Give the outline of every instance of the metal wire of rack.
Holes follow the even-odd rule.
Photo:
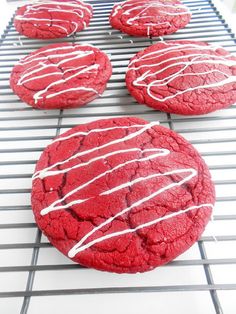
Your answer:
[[[58,40],[55,42],[77,42],[93,44],[109,54],[113,67],[113,75],[103,96],[83,108],[70,110],[38,111],[26,106],[12,92],[9,85],[9,78],[12,67],[19,59],[38,48],[55,41],[41,41],[22,37],[15,31],[12,19],[7,26],[0,40],[0,196],[0,312],[5,314],[12,313],[77,313],[82,309],[84,313],[131,313],[139,314],[145,312],[167,314],[175,312],[184,314],[213,313],[233,314],[236,310],[236,211],[236,162],[236,106],[204,116],[185,117],[159,112],[137,104],[127,91],[124,81],[125,72],[130,58],[138,51],[156,42],[159,38],[149,39],[129,36],[111,28],[108,21],[108,15],[115,1],[89,1],[94,6],[94,17],[88,29],[72,37]],[[217,198],[213,221],[209,224],[201,239],[189,250],[170,264],[145,274],[129,275],[120,275],[98,272],[72,263],[53,248],[37,228],[32,215],[30,204],[31,177],[37,160],[45,146],[57,135],[78,124],[106,117],[135,115],[150,121],[159,120],[161,124],[178,132],[186,138],[198,149],[209,166],[216,186]],[[184,2],[192,12],[192,20],[188,26],[174,34],[165,36],[164,40],[179,39],[197,39],[222,46],[231,52],[236,52],[235,36],[211,0],[185,0]]]

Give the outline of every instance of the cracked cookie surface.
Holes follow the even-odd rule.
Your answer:
[[[191,18],[191,14],[186,6],[177,0],[129,0],[114,5],[114,6],[109,19],[112,27],[130,35],[135,36],[144,36],[148,37],[157,36],[161,36],[175,32],[179,29],[185,27],[189,22]]]
[[[107,55],[97,48],[89,45],[82,45],[76,44],[62,43],[60,44],[54,44],[46,46],[35,51],[19,61],[14,67],[11,74],[10,81],[11,88],[19,97],[22,100],[33,107],[40,109],[62,109],[79,107],[90,102],[101,95],[105,90],[107,82],[111,76],[112,70],[111,64]]]
[[[236,58],[219,46],[211,46],[207,43],[195,41],[164,41],[153,45],[137,53],[130,61],[126,76],[126,84],[128,89],[131,94],[139,103],[144,104],[159,110],[166,112],[187,115],[193,115],[204,114],[228,107],[236,102]]]
[[[77,126],[56,138],[45,150],[38,161],[33,178],[32,195],[32,207],[37,224],[53,245],[72,260],[82,265],[100,270],[122,273],[133,273],[151,270],[157,266],[167,263],[186,250],[200,237],[210,217],[215,199],[214,189],[207,166],[196,150],[181,136],[155,122],[148,123],[144,120],[132,117],[101,120]]]
[[[92,5],[77,0],[65,1],[59,0],[55,1],[42,1],[22,6],[17,11],[14,20],[14,24],[17,31],[21,34],[30,38],[47,39],[60,38],[67,37],[86,28],[89,24],[90,20],[92,17]]]

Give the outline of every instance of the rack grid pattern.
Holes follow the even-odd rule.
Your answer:
[[[111,306],[115,304],[112,314],[124,312],[124,304],[133,303],[127,313],[144,313],[144,310],[150,313],[171,313],[175,307],[177,313],[184,313],[233,314],[236,309],[236,210],[236,105],[224,110],[202,116],[186,117],[162,113],[136,103],[125,87],[124,78],[129,59],[138,51],[162,39],[159,38],[147,38],[131,37],[111,28],[108,22],[108,16],[115,1],[94,1],[86,1],[94,5],[94,17],[90,25],[87,29],[69,38],[50,41],[33,40],[19,35],[15,30],[12,18],[0,39],[0,279],[0,313],[50,313],[49,308],[54,309],[56,313],[78,313],[78,306],[86,313],[110,313]],[[30,201],[31,177],[37,160],[46,145],[57,135],[78,124],[102,118],[127,115],[140,117],[150,121],[158,120],[161,124],[178,132],[186,138],[198,149],[209,166],[216,186],[217,200],[213,218],[200,240],[191,249],[171,263],[146,274],[128,275],[120,275],[97,272],[74,264],[56,251],[36,227],[31,210]],[[113,67],[113,74],[104,95],[81,109],[44,111],[35,110],[20,101],[12,92],[9,85],[9,77],[13,66],[20,59],[36,49],[53,42],[73,42],[93,44],[109,54]],[[192,19],[188,26],[174,34],[165,36],[163,40],[186,39],[197,39],[221,46],[233,53],[236,52],[235,36],[211,0],[185,0],[184,2],[192,12]]]

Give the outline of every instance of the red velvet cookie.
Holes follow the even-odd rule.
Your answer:
[[[17,31],[21,34],[31,38],[47,39],[68,37],[74,33],[82,30],[89,25],[90,20],[92,16],[92,7],[91,5],[78,0],[55,0],[48,1],[42,1],[25,5],[18,9],[14,20],[14,24]]]
[[[191,18],[191,14],[187,8],[180,1],[176,0],[129,0],[115,5],[110,15],[110,22],[111,26],[125,33],[135,36],[161,36],[175,32],[179,29],[185,27],[189,22]]]
[[[33,179],[32,194],[32,206],[37,224],[52,244],[64,254],[82,265],[100,270],[122,273],[145,272],[170,261],[190,247],[201,235],[210,217],[215,199],[214,189],[207,166],[192,145],[179,135],[155,122],[149,123],[141,119],[130,117],[101,120],[78,126],[57,137],[45,150],[38,161]]]
[[[203,42],[193,41],[163,41],[149,47],[138,53],[131,59],[126,76],[126,85],[132,96],[140,103],[145,104],[156,109],[166,112],[187,115],[192,115],[205,114],[220,109],[225,108],[236,102],[236,57],[231,55],[221,47],[213,46]]]
[[[62,43],[49,45],[34,52],[19,61],[13,68],[10,79],[10,85],[14,92],[25,102],[33,107],[41,109],[61,109],[79,107],[93,100],[103,93],[112,71],[111,64],[107,55],[97,48],[89,45],[85,45]]]

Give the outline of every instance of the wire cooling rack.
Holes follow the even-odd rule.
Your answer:
[[[103,313],[127,313],[131,314],[148,313],[170,314],[175,313],[187,314],[212,313],[236,314],[236,175],[236,106],[207,115],[186,117],[162,113],[136,103],[128,93],[123,80],[129,60],[135,53],[161,39],[157,38],[150,39],[131,37],[111,28],[108,22],[108,15],[115,1],[87,1],[94,5],[94,18],[87,29],[73,37],[56,41],[57,42],[77,42],[93,44],[109,54],[113,67],[113,75],[103,96],[83,108],[70,110],[38,111],[26,106],[12,92],[9,85],[9,77],[13,66],[19,59],[38,48],[55,41],[40,41],[22,37],[16,32],[11,19],[0,40],[0,237],[0,314],[23,313]],[[198,149],[209,166],[216,186],[217,198],[213,221],[209,224],[201,239],[189,250],[170,264],[147,273],[134,275],[118,275],[87,269],[73,263],[51,246],[35,225],[30,205],[31,177],[37,160],[45,146],[57,135],[78,124],[106,117],[127,115],[137,116],[150,121],[159,120],[161,124],[178,132],[186,138]],[[192,12],[192,19],[189,25],[175,34],[163,37],[165,40],[176,39],[197,39],[220,45],[232,52],[236,52],[235,37],[228,25],[212,2],[206,0],[184,1]]]

